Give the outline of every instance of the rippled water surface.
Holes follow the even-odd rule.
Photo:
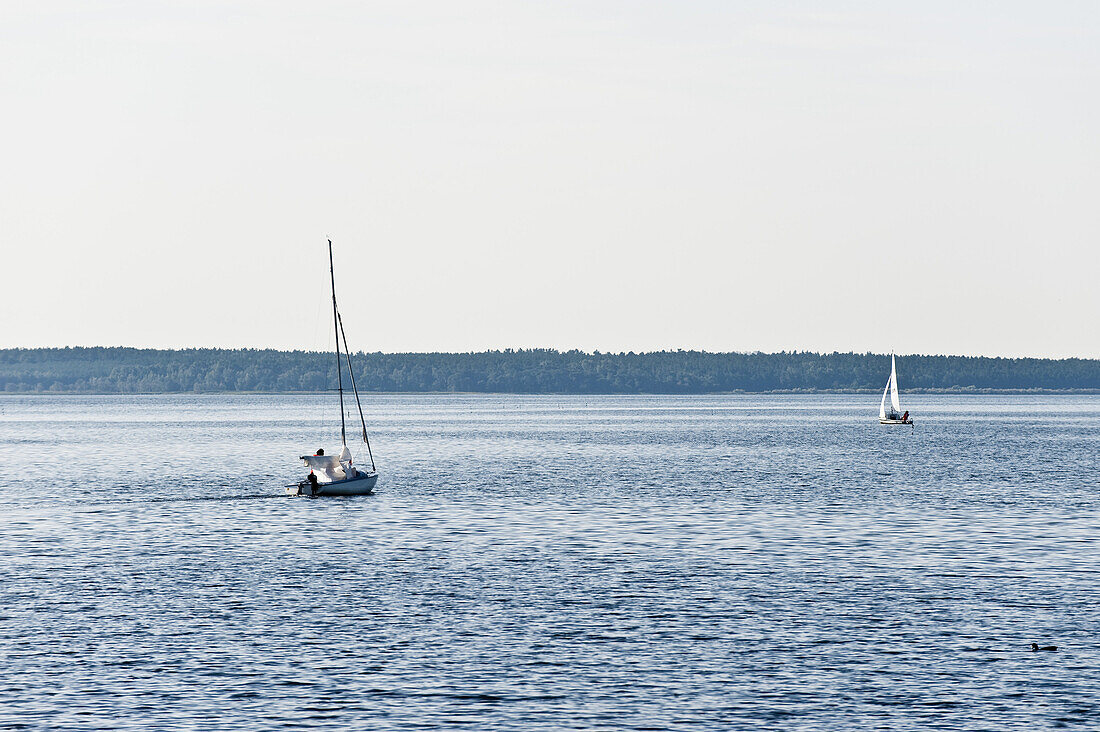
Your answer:
[[[1100,396],[908,396],[916,428],[879,427],[876,395],[653,397],[371,395],[366,403],[381,477],[374,497],[315,499],[282,497],[283,486],[303,476],[295,456],[333,443],[339,426],[325,396],[4,397],[0,409],[0,727],[34,729],[467,729],[898,730],[1100,729]],[[1058,644],[1057,653],[1031,653],[1031,641]]]

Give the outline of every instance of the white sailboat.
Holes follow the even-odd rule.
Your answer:
[[[891,373],[882,397],[879,416],[880,424],[892,424],[913,425],[913,421],[909,417],[908,411],[902,412],[900,404],[897,381],[895,357],[891,353]],[[891,407],[888,412],[886,405],[887,395],[890,399]]]
[[[378,477],[369,441],[351,362],[351,358],[336,301],[332,246],[329,239],[330,278],[332,295],[339,398],[342,448],[337,455],[326,455],[322,449],[315,455],[301,456],[301,460],[311,470],[306,479],[287,488],[287,492],[292,495],[325,496],[368,495],[374,490]],[[362,426],[362,439],[366,446],[371,466],[369,471],[360,470],[353,465],[353,456],[347,444],[344,405],[344,392],[342,378],[341,341],[343,341],[344,353]]]

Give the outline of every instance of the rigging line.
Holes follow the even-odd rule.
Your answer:
[[[370,445],[360,400],[355,380],[354,372],[351,361],[350,352],[347,343],[341,315],[337,311],[337,319],[339,326],[340,333],[343,339],[345,356],[348,366],[356,402],[361,420],[363,440],[367,447],[373,473],[376,470],[372,452]]]
[[[332,300],[334,320],[335,350],[337,364],[338,388],[340,405],[341,431],[342,444],[346,447],[346,435],[342,381],[342,372],[340,354],[340,331],[335,291],[332,245],[331,238],[328,241],[330,264],[330,278],[332,293]]]

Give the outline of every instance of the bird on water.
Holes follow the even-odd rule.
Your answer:
[[[1036,643],[1032,642],[1031,645],[1031,651],[1057,651],[1058,647],[1053,645],[1041,646],[1041,647]]]

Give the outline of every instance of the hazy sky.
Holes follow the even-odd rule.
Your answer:
[[[137,1],[0,4],[0,240],[4,278],[0,294],[0,346],[95,345],[327,348],[331,340],[325,237],[336,243],[338,293],[352,347],[365,350],[465,350],[537,346],[609,350],[838,350],[1100,357],[1100,2],[1043,2],[599,2],[159,2]]]

